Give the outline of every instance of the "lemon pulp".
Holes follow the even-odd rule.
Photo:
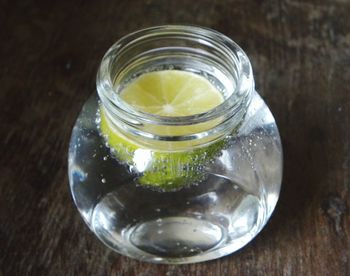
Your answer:
[[[193,73],[183,71],[171,70],[166,70],[148,73],[142,75],[130,84],[122,91],[120,95],[123,100],[137,109],[144,112],[164,116],[177,117],[193,115],[205,112],[215,107],[224,101],[221,94],[208,80],[203,77]]]
[[[203,174],[203,166],[213,158],[222,148],[223,142],[219,141],[207,146],[191,149],[194,144],[193,140],[181,143],[187,146],[186,150],[174,151],[178,142],[167,142],[167,148],[159,149],[155,146],[150,149],[146,146],[128,137],[109,121],[102,106],[100,112],[100,130],[105,137],[109,146],[119,160],[136,169],[141,175],[138,180],[139,184],[157,187],[167,190],[176,189],[192,182],[199,182]],[[120,96],[127,104],[140,111],[161,116],[178,117],[193,115],[206,112],[214,108],[223,102],[223,96],[208,80],[201,76],[189,72],[173,70],[163,70],[144,74],[134,80],[121,91]],[[197,133],[209,128],[216,122],[208,122],[189,126],[148,126],[148,131],[161,135],[183,135],[191,133]]]

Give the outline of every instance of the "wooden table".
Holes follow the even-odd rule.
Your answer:
[[[4,1],[0,3],[0,100],[1,106],[0,137],[1,171],[0,194],[0,275],[216,275],[350,275],[350,84],[350,1],[309,0],[239,1],[230,0],[178,1],[147,0],[141,1]],[[251,59],[256,80],[256,87],[271,108],[279,125],[284,147],[284,176],[280,200],[268,225],[251,243],[236,253],[221,259],[204,263],[174,266],[144,263],[121,256],[104,247],[86,227],[73,204],[68,187],[67,168],[67,150],[71,129],[83,104],[95,89],[95,76],[100,61],[104,53],[119,37],[143,27],[167,23],[190,23],[211,27],[229,36],[241,45]]]

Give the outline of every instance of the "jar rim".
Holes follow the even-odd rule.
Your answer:
[[[238,125],[241,121],[249,104],[252,92],[254,89],[254,80],[251,65],[249,59],[243,50],[232,40],[226,36],[214,30],[208,28],[190,25],[162,25],[143,29],[137,31],[124,36],[111,46],[104,56],[97,74],[97,90],[103,106],[114,116],[119,117],[130,125],[151,124],[173,126],[180,126],[197,124],[207,122],[219,118],[234,119],[235,125]],[[205,112],[192,115],[177,117],[164,116],[143,112],[134,108],[121,99],[116,90],[112,77],[111,70],[115,57],[119,55],[126,48],[135,46],[135,43],[139,43],[147,39],[165,36],[178,36],[176,35],[189,36],[196,36],[196,43],[209,44],[214,47],[221,47],[228,59],[234,60],[233,64],[237,67],[230,69],[238,71],[235,88],[225,100],[219,105]],[[145,137],[154,137],[153,133],[145,133],[138,128],[132,132]],[[201,137],[209,135],[208,133],[200,133],[195,137]],[[194,138],[190,136],[188,137],[182,137],[181,140],[188,140]],[[216,134],[218,130],[214,131],[211,132]],[[240,97],[236,97],[239,93]]]

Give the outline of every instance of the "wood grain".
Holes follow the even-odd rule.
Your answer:
[[[228,0],[176,1],[147,0],[143,1],[25,1],[1,1],[0,6],[0,101],[1,105],[0,114],[0,275],[250,275],[350,275],[350,91],[348,83],[350,79],[350,2],[338,0],[300,1],[294,0],[242,1]],[[144,27],[167,23],[192,23],[213,28],[229,36],[242,46],[250,57],[253,65],[257,88],[271,108],[279,125],[284,147],[284,177],[280,200],[271,220],[261,233],[248,245],[236,253],[221,259],[204,263],[178,266],[142,263],[119,255],[104,247],[87,229],[74,206],[68,189],[67,168],[67,150],[71,128],[83,104],[95,89],[95,75],[101,58],[107,49],[122,35]]]

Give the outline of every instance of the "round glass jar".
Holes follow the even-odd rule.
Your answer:
[[[268,220],[278,200],[282,174],[282,151],[280,138],[273,116],[264,102],[254,89],[254,80],[249,59],[239,46],[224,35],[209,29],[191,26],[160,26],[139,31],[123,37],[108,50],[101,63],[97,78],[97,94],[93,95],[84,106],[73,129],[69,151],[69,177],[71,190],[74,201],[85,222],[100,240],[118,253],[141,260],[158,263],[187,263],[211,260],[231,253],[242,247],[255,237]],[[120,95],[124,88],[145,73],[165,70],[178,70],[200,75],[210,81],[222,95],[224,100],[220,105],[206,112],[189,116],[174,117],[162,116],[142,112],[124,101]]]

